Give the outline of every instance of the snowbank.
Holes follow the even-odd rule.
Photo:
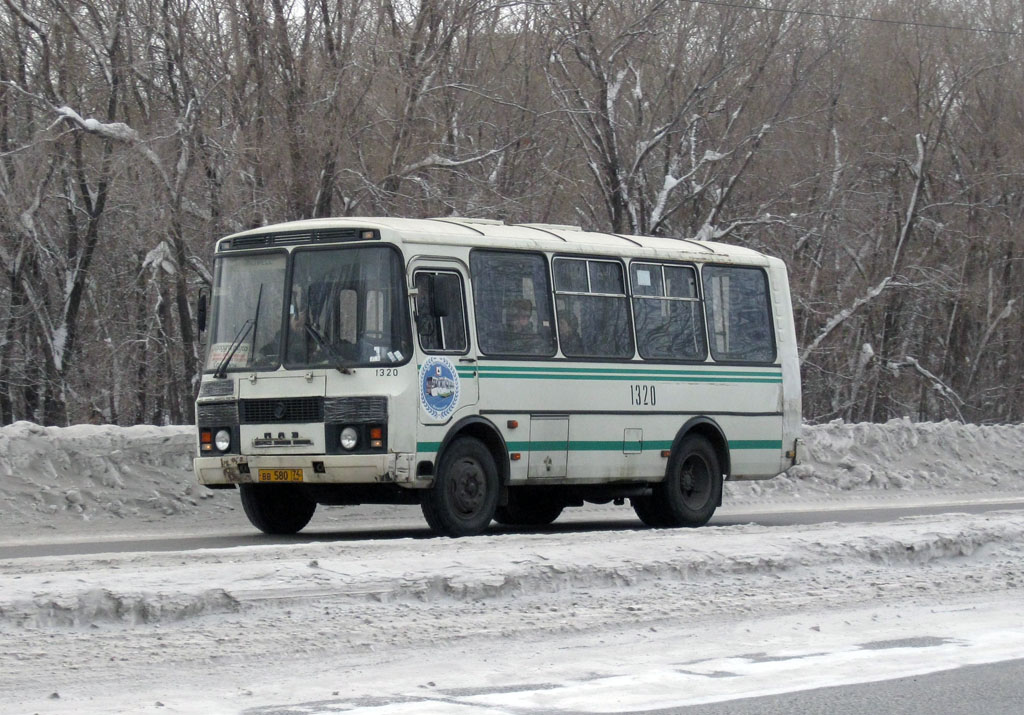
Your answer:
[[[6,530],[26,525],[58,528],[62,520],[110,522],[126,519],[136,522],[207,516],[238,509],[236,492],[212,492],[195,484],[191,469],[194,441],[192,427],[128,427],[81,425],[66,428],[42,427],[24,421],[0,428],[0,525]],[[908,420],[894,420],[884,424],[847,424],[840,421],[804,428],[802,463],[782,476],[766,482],[727,484],[726,503],[748,499],[827,498],[838,495],[909,491],[1000,492],[1024,490],[1024,469],[1019,456],[1024,453],[1024,425],[984,426],[953,423],[914,423]]]
[[[22,421],[0,428],[0,517],[5,527],[21,525],[56,524],[63,519],[159,519],[209,508],[216,508],[215,493],[195,485],[191,473],[195,439],[192,427],[112,426],[78,425],[66,428],[44,427]]]
[[[832,495],[851,492],[866,493],[897,490],[915,491],[997,492],[1024,490],[1024,468],[1019,457],[1024,451],[1024,425],[986,426],[953,422],[915,423],[907,419],[895,419],[884,424],[862,423],[849,424],[839,420],[824,425],[804,426],[801,463],[782,476],[763,483],[730,485],[737,497],[745,488],[755,494],[790,496]]]

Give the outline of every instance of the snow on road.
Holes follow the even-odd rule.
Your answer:
[[[742,525],[686,530],[615,528],[558,533],[502,533],[461,540],[412,538],[337,540],[172,552],[140,552],[0,559],[0,712],[51,713],[473,713],[627,712],[921,673],[968,664],[1023,657],[1024,511],[910,517],[883,524],[822,524],[793,527]],[[0,545],[124,534],[245,529],[232,492],[204,497],[187,472],[192,433],[186,429],[83,427],[54,430],[21,423],[0,429]],[[885,425],[828,425],[807,429],[806,463],[771,483],[731,485],[726,498],[750,508],[764,502],[785,509],[806,501],[837,504],[849,498],[961,500],[1023,496],[1024,475],[1015,463],[1024,446],[1024,428],[896,423]],[[343,529],[347,520],[373,521],[380,511],[341,508],[316,516]]]

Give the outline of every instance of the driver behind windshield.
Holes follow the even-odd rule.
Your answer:
[[[305,328],[308,320],[308,311],[305,307],[301,290],[297,288],[293,290],[288,309],[288,341],[286,361],[290,363],[305,362],[309,347],[309,337]],[[281,330],[279,326],[271,339],[259,348],[260,364],[266,364],[276,360],[281,344]]]

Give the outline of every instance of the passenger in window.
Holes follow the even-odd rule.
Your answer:
[[[507,332],[513,335],[530,335],[535,334],[535,330],[531,323],[531,319],[533,311],[533,304],[529,300],[523,299],[518,299],[513,301],[507,311]]]
[[[553,351],[553,339],[550,326],[539,327],[533,322],[534,312],[534,303],[527,299],[514,299],[506,309],[498,351],[504,353],[521,355],[536,354],[545,354]]]
[[[561,348],[564,355],[580,355],[582,352],[582,340],[580,336],[578,321],[572,313],[568,311],[560,311],[558,319],[559,337]]]

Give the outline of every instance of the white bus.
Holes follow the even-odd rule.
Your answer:
[[[493,521],[524,526],[550,524],[567,506],[628,500],[643,523],[657,528],[706,524],[722,500],[723,480],[768,479],[796,463],[801,399],[797,351],[786,268],[780,259],[720,243],[580,231],[577,227],[458,218],[429,219],[345,218],[284,223],[235,234],[218,240],[204,373],[196,406],[198,439],[197,480],[212,488],[239,488],[244,510],[254,527],[268,533],[295,533],[307,525],[318,504],[419,503],[430,528],[443,535],[479,534]],[[206,328],[206,301],[201,299],[200,328]]]

